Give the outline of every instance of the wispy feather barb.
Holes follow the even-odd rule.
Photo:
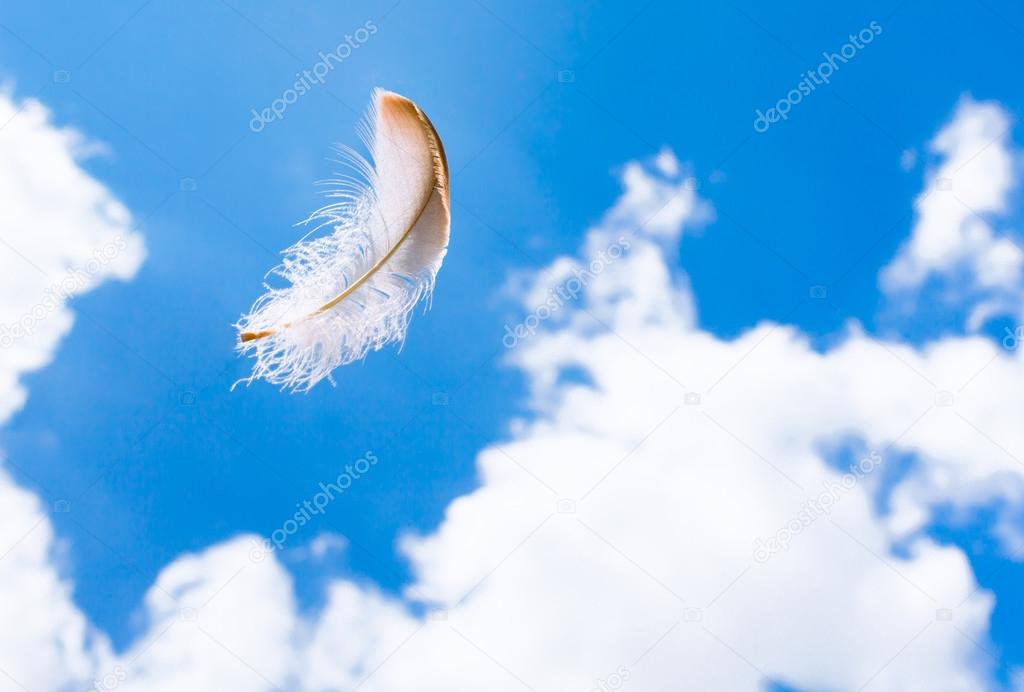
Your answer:
[[[355,173],[328,182],[333,202],[317,211],[307,221],[315,226],[303,239],[285,251],[282,263],[271,272],[289,283],[285,288],[270,288],[238,322],[240,351],[256,356],[252,374],[245,382],[262,379],[292,390],[308,390],[338,367],[362,358],[370,351],[404,340],[413,307],[423,299],[429,299],[448,245],[450,221],[449,174],[443,146],[429,119],[412,101],[392,92],[377,90],[360,134],[371,154],[372,163],[348,148],[339,152]],[[334,226],[330,235],[309,238],[323,226]]]

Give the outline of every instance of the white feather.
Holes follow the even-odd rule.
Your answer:
[[[448,168],[443,146],[429,119],[412,101],[392,92],[377,90],[361,134],[372,156],[372,164],[351,150],[341,151],[358,174],[330,181],[335,186],[329,196],[340,200],[311,215],[315,230],[284,252],[283,262],[271,272],[283,278],[290,285],[268,289],[237,325],[240,334],[239,351],[255,355],[253,373],[245,382],[261,379],[294,390],[308,390],[336,368],[362,358],[370,351],[404,340],[413,307],[429,297],[448,246],[450,219]],[[334,227],[329,236],[308,237],[324,226]]]

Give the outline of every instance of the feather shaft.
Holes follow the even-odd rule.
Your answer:
[[[421,208],[413,221],[405,231],[397,243],[365,273],[347,288],[319,308],[307,315],[304,319],[320,314],[336,306],[354,292],[386,264],[407,239],[422,216],[430,200],[428,199]],[[273,335],[278,330],[273,329],[256,332],[244,331],[240,332],[240,341],[245,342],[267,337]],[[290,327],[294,322],[288,322],[282,325],[282,329]]]

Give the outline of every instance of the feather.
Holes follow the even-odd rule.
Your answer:
[[[283,253],[283,262],[271,271],[290,284],[278,289],[265,284],[266,292],[239,322],[239,351],[256,357],[252,373],[244,382],[262,379],[290,390],[306,391],[330,374],[337,367],[362,359],[367,353],[404,340],[413,308],[423,299],[428,301],[448,246],[450,221],[449,173],[444,148],[430,120],[414,102],[395,93],[377,89],[360,133],[371,155],[372,163],[350,149],[339,150],[356,174],[333,179],[328,197],[338,200],[315,212],[306,222],[316,224],[312,231]],[[310,237],[326,225],[333,228],[329,235]]]

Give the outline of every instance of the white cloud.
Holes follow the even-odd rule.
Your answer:
[[[632,162],[626,165],[622,174],[625,190],[623,197],[604,216],[600,225],[601,231],[613,235],[623,232],[633,233],[640,224],[647,235],[658,237],[674,237],[688,227],[697,227],[712,220],[715,216],[712,207],[698,196],[696,178],[689,176],[681,176],[681,166],[674,153],[664,148],[656,158],[653,167],[642,167],[639,162]]]
[[[19,378],[49,363],[61,338],[69,331],[74,320],[66,299],[86,292],[108,278],[128,279],[138,270],[144,255],[142,238],[130,230],[130,213],[106,188],[81,168],[80,159],[98,148],[73,129],[56,128],[47,109],[34,99],[16,103],[8,91],[0,91],[0,263],[0,424],[24,404],[26,393]],[[73,680],[83,680],[95,669],[97,660],[109,652],[109,644],[88,623],[70,600],[71,586],[58,570],[58,548],[48,516],[37,496],[15,486],[7,472],[0,468],[0,615],[0,689],[57,689]]]
[[[0,620],[6,624],[0,630],[0,690],[35,689],[56,689],[70,681],[83,679],[92,672],[97,657],[106,645],[103,641],[89,642],[96,635],[71,601],[71,585],[61,578],[54,563],[56,546],[52,527],[38,498],[29,492],[16,487],[6,472],[0,470],[0,610]]]
[[[50,362],[59,340],[69,331],[74,317],[66,305],[67,299],[90,290],[108,278],[127,279],[136,273],[145,255],[141,236],[131,232],[130,212],[105,187],[80,167],[81,157],[98,149],[74,129],[55,127],[46,108],[33,98],[17,103],[8,91],[0,91],[0,188],[4,199],[0,212],[0,255],[5,263],[0,282],[0,422],[23,405],[25,393],[17,378]]]
[[[154,691],[190,689],[229,690],[292,688],[288,683],[296,618],[291,579],[277,560],[250,561],[251,544],[244,537],[211,547],[200,554],[183,556],[163,570],[145,598],[145,610],[149,624],[146,634],[119,658],[105,661],[106,671],[122,666],[127,676],[117,689]]]
[[[993,222],[1005,216],[1010,195],[1019,183],[1020,152],[1011,145],[1010,134],[1012,122],[1009,113],[997,102],[978,102],[964,95],[951,120],[930,143],[930,151],[941,158],[939,165],[926,173],[926,188],[915,201],[917,218],[912,235],[881,276],[881,286],[891,295],[908,295],[921,289],[931,277],[944,281],[954,289],[955,299],[976,306],[968,319],[968,327],[975,330],[997,313],[1020,313],[1024,294],[1024,252],[1014,238],[1020,231],[995,228]]]
[[[598,679],[627,674],[634,689],[762,689],[765,676],[809,688],[978,689],[992,686],[990,663],[984,652],[993,597],[978,587],[963,553],[913,533],[922,523],[904,525],[898,533],[872,508],[880,477],[873,474],[844,492],[830,514],[818,517],[766,562],[756,560],[755,547],[799,516],[804,502],[843,480],[827,462],[821,447],[852,436],[880,452],[880,475],[896,449],[918,452],[933,472],[918,474],[923,480],[956,474],[959,481],[943,500],[1013,466],[979,443],[978,433],[949,421],[956,413],[985,422],[988,432],[1014,446],[1019,403],[1000,415],[986,409],[984,387],[949,410],[934,407],[936,388],[921,378],[961,385],[994,351],[982,340],[950,340],[922,352],[857,334],[826,355],[815,354],[796,330],[766,323],[733,341],[721,341],[696,327],[689,296],[674,283],[661,244],[680,228],[634,234],[630,253],[596,277],[566,319],[518,347],[512,357],[529,378],[539,419],[518,423],[512,440],[480,454],[481,488],[453,502],[437,532],[402,542],[417,575],[406,598],[422,599],[441,616],[414,617],[405,602],[343,580],[333,582],[324,611],[310,621],[295,616],[293,668],[273,680],[315,690],[356,686],[369,691],[480,689],[595,689]],[[633,199],[633,228],[650,215],[644,190],[660,182],[644,165],[628,166],[623,196],[585,242],[584,257],[628,227]],[[1021,364],[1004,356],[990,366],[996,385]],[[567,367],[584,371],[592,384],[562,384],[556,374]],[[900,502],[928,516],[932,496],[919,492]],[[201,588],[215,590],[230,570],[222,569]],[[243,599],[273,608],[271,595]],[[897,538],[908,546],[902,558],[891,552]],[[244,647],[225,633],[223,643],[231,649]]]
[[[979,588],[963,551],[931,540],[921,532],[940,502],[967,509],[1000,498],[1019,510],[1024,486],[1015,450],[1024,450],[1023,403],[1004,383],[1022,381],[1023,358],[981,338],[948,337],[919,349],[866,336],[853,324],[844,342],[819,354],[796,329],[767,322],[728,342],[700,329],[685,278],[674,276],[665,250],[687,225],[712,218],[673,155],[663,151],[652,164],[632,163],[623,169],[623,195],[587,235],[579,258],[561,258],[523,289],[525,312],[535,308],[537,296],[621,236],[630,238],[629,252],[599,271],[561,315],[509,353],[529,382],[534,418],[513,423],[509,440],[480,451],[480,488],[452,503],[436,532],[402,540],[415,578],[402,599],[345,579],[331,580],[322,612],[299,613],[290,579],[274,553],[253,552],[257,537],[244,536],[180,558],[166,568],[144,599],[145,633],[117,656],[67,600],[68,585],[55,577],[49,523],[31,495],[0,484],[21,506],[11,517],[40,521],[47,535],[30,541],[24,582],[8,557],[0,560],[0,606],[36,618],[38,634],[13,631],[3,643],[0,667],[16,666],[32,690],[57,688],[62,679],[113,676],[118,689],[358,689],[368,692],[479,690],[594,690],[614,683],[624,690],[761,690],[767,677],[806,689],[970,690],[995,688],[987,636],[994,595]],[[873,461],[869,472],[850,483],[827,450],[846,444]],[[876,509],[896,454],[912,453],[918,461],[893,489],[890,513]],[[15,605],[26,585],[48,584],[45,594]],[[568,381],[558,376],[568,369],[586,376]],[[1013,522],[1007,517],[1003,539],[1013,540]],[[763,548],[772,537],[781,542],[765,557]],[[424,599],[430,614],[418,615],[415,602]]]
[[[319,534],[310,543],[308,547],[308,552],[309,556],[315,559],[321,559],[330,553],[343,550],[347,547],[348,542],[344,537],[334,533],[328,532]]]

